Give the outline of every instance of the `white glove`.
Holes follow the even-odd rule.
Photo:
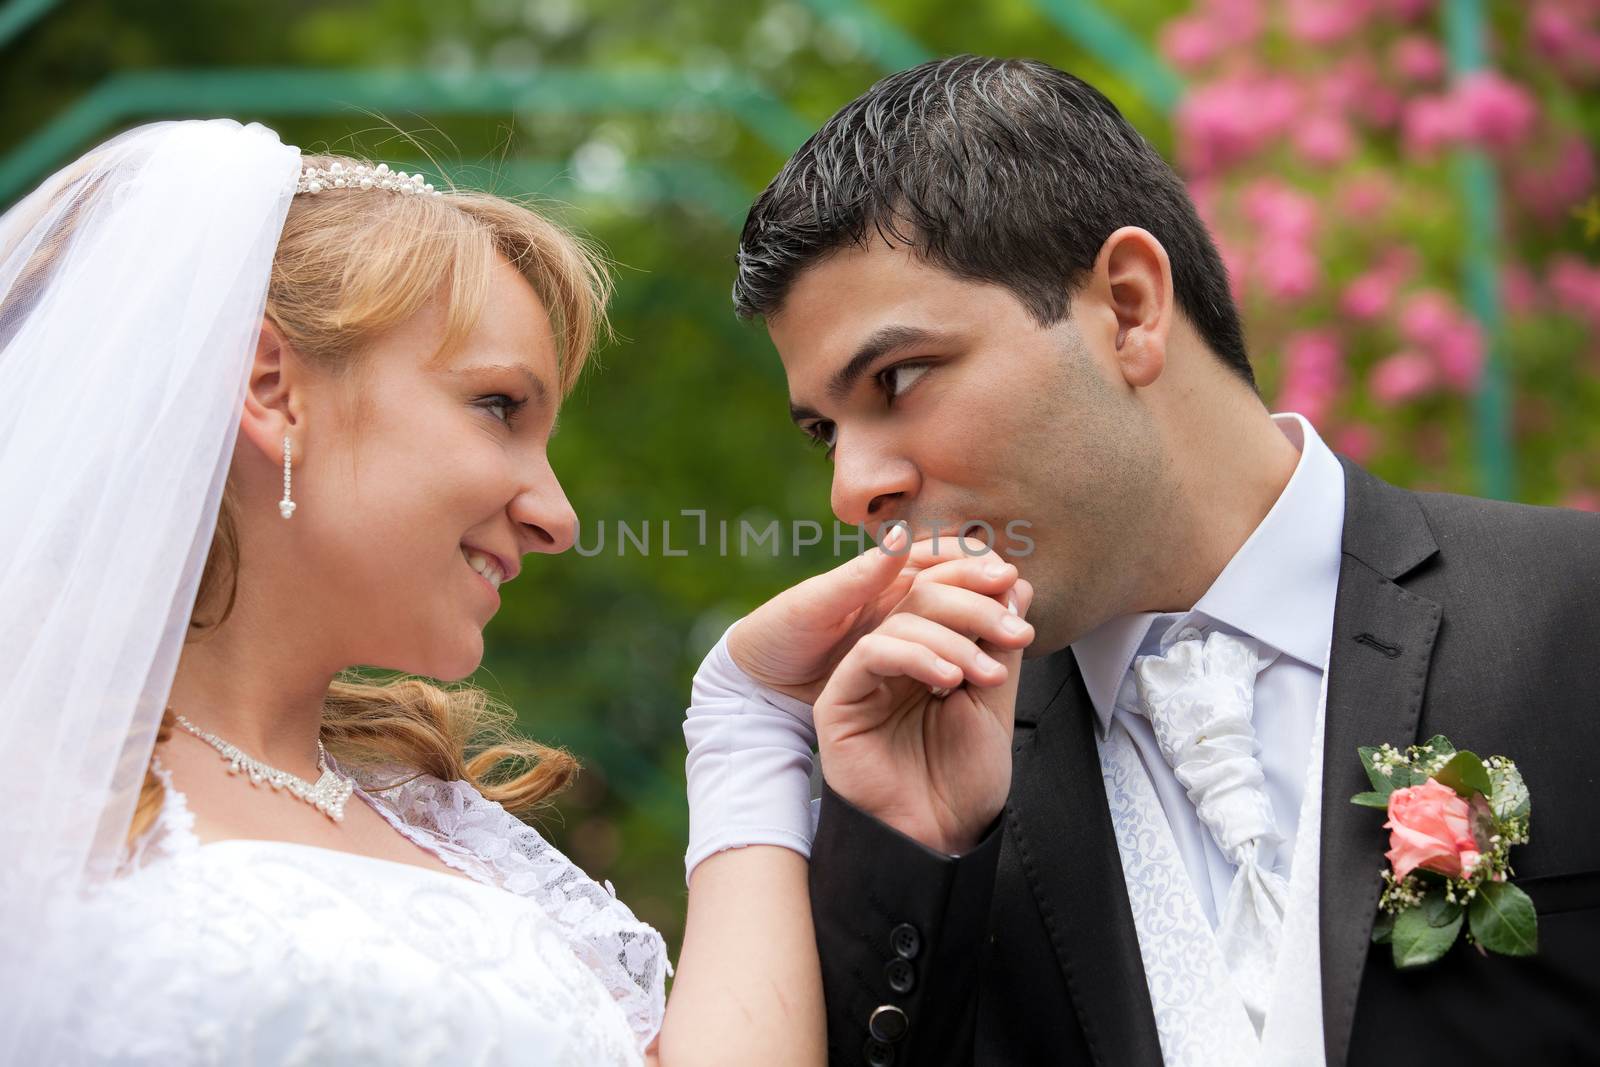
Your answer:
[[[725,633],[696,672],[685,720],[687,794],[690,813],[690,834],[686,860],[686,880],[699,862],[724,849],[760,844],[782,845],[808,857],[816,823],[810,788],[815,740],[811,705],[760,685],[734,663]]]

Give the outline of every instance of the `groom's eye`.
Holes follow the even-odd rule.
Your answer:
[[[836,432],[836,427],[834,423],[827,421],[819,421],[801,426],[802,431],[813,446],[825,448],[831,452],[835,444]]]
[[[931,363],[904,362],[888,368],[878,374],[878,379],[886,395],[891,402],[904,394],[915,385],[917,381],[931,369]]]

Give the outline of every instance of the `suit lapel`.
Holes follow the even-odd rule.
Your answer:
[[[1323,775],[1319,921],[1325,1048],[1329,1065],[1343,1066],[1348,1051],[1358,993],[1381,887],[1378,876],[1386,843],[1377,813],[1350,804],[1350,797],[1370,787],[1357,756],[1357,747],[1387,742],[1402,747],[1416,742],[1425,686],[1441,616],[1441,605],[1407,591],[1396,582],[1439,552],[1415,496],[1384,483],[1346,461],[1346,507],[1342,558],[1330,651]]]
[[[1013,785],[1008,811],[1008,828],[1053,945],[1081,1025],[1097,1063],[1114,1065],[1160,1063],[1160,1049],[1119,854],[1113,834],[1094,734],[1092,706],[1069,648],[1028,666],[1019,690]]]

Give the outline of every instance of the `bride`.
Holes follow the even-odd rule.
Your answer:
[[[558,409],[604,324],[607,274],[583,243],[524,206],[344,158],[303,156],[263,127],[218,120],[140,126],[70,164],[0,219],[0,770],[8,800],[0,825],[0,1061],[7,1063],[456,1063],[823,1062],[823,1013],[806,886],[804,795],[774,830],[707,776],[724,737],[691,754],[692,871],[689,922],[669,1011],[663,938],[517,818],[558,792],[577,769],[572,756],[516,737],[482,691],[406,678],[380,683],[347,673],[354,664],[454,680],[478,668],[483,630],[528,553],[561,553],[573,543],[575,518],[545,454]],[[923,578],[962,587],[986,603],[1026,584],[917,547],[907,559],[879,549],[772,601],[740,624],[738,656],[723,641],[697,679],[697,703],[758,710],[790,728],[776,759],[808,758],[810,706],[830,674],[869,688],[884,680],[1015,688],[977,663],[975,642],[940,645],[958,667],[932,659],[909,628],[901,651],[867,664],[848,650]],[[737,665],[754,663],[763,679],[795,682],[787,696],[759,687]]]

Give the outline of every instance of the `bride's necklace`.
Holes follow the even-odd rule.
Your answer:
[[[317,743],[320,776],[315,784],[253,758],[230,743],[198,727],[178,712],[174,717],[180,726],[216,749],[229,764],[230,773],[246,773],[255,786],[265,782],[274,788],[283,790],[308,803],[337,823],[342,820],[345,804],[353,790],[353,782],[334,773],[328,766],[326,753],[320,738]]]

